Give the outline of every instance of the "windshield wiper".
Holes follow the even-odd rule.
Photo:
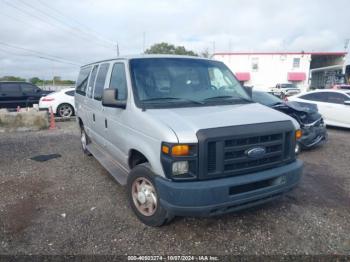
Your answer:
[[[189,102],[199,104],[203,104],[203,102],[197,100],[193,100],[184,98],[172,97],[160,97],[156,98],[153,98],[142,100],[142,102],[153,102],[165,100],[174,100],[178,101]]]
[[[224,95],[220,96],[216,96],[207,98],[202,101],[218,100],[218,101],[222,100],[226,101],[225,100],[235,101],[239,100],[243,100],[243,101],[252,103],[254,101],[241,97],[235,97],[227,95]]]
[[[224,98],[224,99],[229,98],[234,98],[232,96],[226,95],[221,95],[223,96],[218,96],[210,97],[203,100],[205,101],[212,100]]]
[[[272,104],[269,105],[273,107],[275,106],[279,106],[283,105],[283,106],[286,104],[282,101],[280,102],[276,102]]]

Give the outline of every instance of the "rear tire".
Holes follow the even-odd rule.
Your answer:
[[[161,205],[158,193],[155,185],[153,172],[152,172],[148,163],[144,163],[136,166],[131,171],[128,177],[127,188],[127,194],[130,205],[133,211],[140,221],[149,226],[158,227],[164,225],[165,223],[170,222],[173,216],[169,214],[163,206]]]
[[[87,134],[86,133],[84,128],[82,125],[81,130],[81,142],[82,150],[86,155],[91,156],[92,154],[88,151],[87,146],[87,145],[92,142],[91,141]]]

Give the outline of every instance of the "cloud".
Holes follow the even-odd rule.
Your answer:
[[[121,54],[140,54],[143,50],[143,34],[147,48],[153,43],[165,41],[200,52],[206,49],[210,51],[228,51],[336,51],[343,50],[344,40],[350,37],[348,26],[348,13],[350,2],[346,0],[336,0],[332,1],[322,0],[307,1],[297,0],[284,1],[270,0],[222,0],[218,1],[202,0],[170,0],[156,1],[136,0],[132,1],[112,0],[83,0],[77,1],[60,0],[56,1],[34,0],[8,0],[0,2],[0,25],[1,41],[63,58],[79,64],[116,56],[116,43],[118,42]],[[32,56],[28,56],[28,52],[6,47],[0,45],[0,75],[10,74],[26,77],[37,76],[49,78],[56,74],[66,78],[75,79],[79,67],[46,60]]]

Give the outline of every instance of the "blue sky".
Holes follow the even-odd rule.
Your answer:
[[[343,51],[345,38],[350,38],[349,15],[350,1],[344,0],[327,1],[323,0],[306,1],[296,0],[283,1],[271,0],[220,0],[216,1],[202,0],[164,0],[160,1],[142,0],[123,1],[115,0],[58,0],[54,1],[40,0],[0,0],[0,75],[17,75],[25,77],[37,76],[43,78],[50,78],[54,75],[60,75],[64,78],[75,79],[80,65],[92,61],[116,56],[116,43],[118,43],[121,54],[139,54],[143,52],[143,48],[162,41],[184,46],[197,52],[208,50],[212,53],[215,41],[215,52],[241,51]],[[39,54],[11,47],[3,43],[40,52],[50,56],[51,60],[39,58]],[[61,63],[63,59],[76,65]]]

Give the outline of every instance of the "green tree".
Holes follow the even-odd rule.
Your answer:
[[[206,58],[210,58],[210,54],[208,49],[203,50],[200,54],[200,56]]]
[[[4,76],[0,78],[0,81],[25,81],[26,79],[20,77],[12,76]]]
[[[171,44],[163,42],[162,43],[158,43],[153,45],[148,49],[145,52],[145,54],[167,54],[182,55],[197,56],[199,55],[194,52],[189,50],[186,50],[184,46],[175,46]]]
[[[41,82],[43,81],[39,78],[37,77],[33,77],[29,79],[29,82],[36,85],[40,83]]]

